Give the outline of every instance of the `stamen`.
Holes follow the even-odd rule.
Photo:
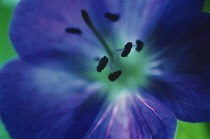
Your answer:
[[[112,64],[111,63],[109,64],[111,72],[115,72],[114,71]]]
[[[100,34],[96,29],[91,20],[89,16],[89,15],[85,9],[82,9],[81,12],[82,16],[84,20],[88,26],[93,32],[99,40],[104,47],[106,51],[110,57],[111,59],[113,56],[112,51],[111,51],[109,46],[108,46],[106,42]]]
[[[122,72],[123,71],[119,70],[117,71],[116,71],[112,73],[110,73],[108,77],[110,81],[114,81],[119,78],[122,73]]]
[[[136,40],[136,45],[137,43],[136,50],[136,51],[140,52],[142,50],[143,46],[144,45],[142,41],[138,40]]]
[[[130,52],[132,47],[132,43],[130,42],[129,42],[124,46],[124,50],[121,54],[122,57],[127,57]]]
[[[124,51],[124,49],[117,49],[113,52],[120,52]]]
[[[104,14],[105,17],[109,19],[109,20],[114,22],[118,20],[119,20],[120,16],[119,14],[113,14],[108,12]]]
[[[102,58],[101,59],[98,64],[97,69],[98,72],[101,72],[106,66],[108,62],[108,58],[105,56]]]
[[[82,34],[82,31],[80,29],[76,28],[67,28],[64,30],[68,33],[78,34],[78,35]]]

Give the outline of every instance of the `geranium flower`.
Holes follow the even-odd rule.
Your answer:
[[[174,137],[177,119],[189,122],[205,122],[210,120],[210,43],[209,39],[210,27],[210,15],[202,12],[203,0],[100,0],[21,0],[16,9],[11,25],[10,34],[12,42],[21,59],[10,61],[0,72],[0,99],[1,117],[11,137],[15,139],[56,139],[85,138],[140,139],[170,139]]]

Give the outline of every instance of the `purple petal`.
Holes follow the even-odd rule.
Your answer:
[[[48,138],[52,139],[57,138],[81,138],[89,129],[96,115],[104,102],[105,98],[99,91],[99,85],[90,83],[68,72],[49,70],[32,66],[21,61],[17,60],[6,65],[0,73],[0,100],[1,118],[12,138],[22,139],[37,138]]]
[[[168,106],[172,108],[176,115],[178,119],[185,121],[192,122],[203,122],[210,121],[210,85],[210,67],[209,63],[210,59],[210,42],[209,38],[210,28],[210,14],[206,13],[200,13],[193,16],[185,17],[187,18],[175,26],[174,31],[167,31],[168,35],[165,33],[156,45],[159,50],[160,51],[156,53],[154,62],[158,63],[150,72],[152,75],[156,75],[154,71],[158,71],[157,75],[153,77],[151,87],[154,93],[165,102]],[[154,46],[154,52],[157,50]]]
[[[147,39],[151,39],[153,42],[148,51],[149,53],[153,54],[155,59],[159,60],[160,59],[168,64],[171,64],[167,67],[171,67],[171,71],[175,68],[170,66],[173,65],[176,67],[185,67],[187,66],[176,65],[180,63],[186,62],[185,64],[189,65],[189,63],[190,59],[194,60],[190,64],[196,63],[197,65],[199,60],[200,60],[200,62],[199,66],[205,64],[203,64],[204,60],[201,61],[200,59],[204,58],[205,59],[210,57],[207,57],[207,53],[209,52],[209,48],[210,42],[208,37],[210,32],[209,26],[210,24],[210,14],[208,13],[197,13],[195,14],[190,14],[181,19],[176,21],[172,23],[168,22],[165,22],[162,27],[168,27],[168,30],[167,28],[163,28],[159,32],[155,32],[153,35],[153,39],[149,38]],[[155,38],[155,36],[159,36],[157,37]],[[188,58],[190,57],[191,59]],[[177,64],[172,64],[175,63]]]
[[[19,139],[27,138],[80,138],[84,137],[99,138],[150,138],[173,138],[176,126],[176,118],[171,110],[169,109],[154,97],[150,96],[148,92],[140,91],[140,95],[137,93],[123,93],[120,95],[107,101],[105,96],[99,92],[100,85],[92,84],[69,73],[61,71],[48,70],[44,68],[38,68],[25,63],[19,60],[16,60],[6,65],[0,73],[0,78],[1,82],[0,87],[0,100],[1,117],[11,137]]]
[[[34,63],[43,65],[46,67],[54,68],[63,67],[70,69],[66,66],[70,65],[74,65],[74,67],[81,68],[85,69],[88,68],[86,63],[90,63],[94,61],[94,58],[102,55],[99,51],[102,47],[95,37],[91,31],[84,22],[82,18],[80,10],[86,6],[86,2],[73,2],[68,0],[64,0],[61,2],[58,0],[44,0],[46,1],[36,0],[31,1],[26,0],[22,0],[18,5],[15,11],[15,14],[11,24],[10,33],[11,39],[17,51],[22,58],[27,61]],[[78,28],[82,31],[82,35],[67,33],[65,30],[70,27],[71,28]]]
[[[181,35],[178,34],[181,34],[188,29],[188,24],[190,24],[190,22],[186,23],[186,21],[189,21],[189,17],[193,17],[201,12],[204,4],[204,0],[198,1],[200,0],[190,0],[192,1],[184,0],[178,0],[174,1],[170,1],[163,12],[159,16],[158,20],[155,23],[154,28],[151,29],[148,36],[146,36],[145,43],[148,45],[152,45],[151,50],[148,51],[152,51],[156,52],[164,49],[171,46],[173,44],[177,44],[177,42],[180,39],[176,39]]]
[[[168,108],[155,98],[151,96],[146,92],[140,91],[141,96],[137,93],[129,94],[127,93],[120,95],[113,100],[106,109],[100,112],[97,118],[88,134],[85,136],[88,138],[112,138],[110,139],[122,138],[135,139],[144,138],[153,139],[151,138],[171,139],[173,138],[176,126],[176,118],[172,112]]]
[[[205,88],[201,88],[204,86],[208,86],[208,88],[209,88],[210,74],[209,75],[203,78],[201,77],[203,76],[191,75],[176,75],[166,76],[161,79],[161,77],[160,76],[158,80],[153,78],[152,82],[154,83],[150,86],[150,91],[154,92],[154,94],[158,97],[167,105],[173,110],[178,119],[189,122],[205,122],[210,121],[210,102],[209,104],[210,96],[210,89],[209,89]]]
[[[105,53],[102,46],[88,27],[83,20],[80,11],[84,8],[88,11],[96,27],[105,39],[110,47],[121,48],[129,41],[136,41],[136,39],[144,39],[155,30],[160,28],[160,25],[169,21],[173,21],[180,17],[180,13],[184,17],[190,13],[201,11],[203,0],[190,0],[192,1],[184,0],[169,1],[161,0],[151,0],[147,1],[139,0],[122,1],[117,0],[113,1],[109,0],[98,1],[94,0],[85,1],[77,0],[79,1],[64,0],[61,2],[58,0],[32,0],[34,1],[26,0],[22,0],[17,7],[12,22],[10,32],[11,39],[18,53],[23,59],[33,63],[44,63],[44,65],[53,65],[53,68],[65,66],[70,64],[77,65],[81,64],[83,68],[87,67],[81,63],[91,63],[96,56],[102,56],[101,52]],[[115,23],[111,23],[103,15],[108,12],[115,13],[120,15],[120,19]],[[82,35],[65,33],[65,29],[69,27],[74,28],[78,28],[82,31]]]
[[[190,0],[192,1],[184,0],[169,1],[167,0],[146,0],[148,1],[140,0],[114,0],[116,1],[110,0],[100,0],[102,1],[94,0],[90,0],[90,10],[94,19],[98,19],[97,24],[99,29],[102,28],[102,32],[112,36],[109,36],[113,43],[119,40],[123,45],[130,41],[134,42],[138,39],[145,41],[150,41],[155,38],[156,38],[158,34],[156,34],[158,30],[162,29],[163,26],[168,26],[167,30],[168,29],[172,28],[171,24],[175,21],[183,18],[189,14],[197,13],[202,11],[203,6],[204,2],[203,0]],[[120,16],[120,20],[115,23],[111,23],[107,24],[104,17],[104,12],[109,12],[121,15]],[[119,49],[123,46],[117,46]],[[148,37],[152,36],[153,38]],[[116,44],[113,45],[116,46]],[[172,24],[175,25],[177,24]]]

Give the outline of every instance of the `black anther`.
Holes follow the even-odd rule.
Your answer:
[[[138,40],[136,40],[137,48],[136,46],[136,51],[140,52],[142,50],[143,46],[144,45],[142,41]]]
[[[123,73],[121,72],[123,71],[120,70],[116,71],[112,73],[110,73],[108,77],[110,81],[114,81],[119,78],[119,76]]]
[[[97,69],[98,72],[100,72],[105,68],[108,63],[108,59],[105,55],[103,58],[102,57],[98,64]]]
[[[113,14],[108,12],[104,14],[105,17],[109,19],[109,20],[114,22],[118,20],[119,20],[120,16],[119,14]]]
[[[121,54],[122,57],[127,57],[130,52],[132,47],[132,43],[130,42],[128,42],[124,47],[124,49],[122,53]]]
[[[83,33],[82,32],[80,29],[76,28],[67,28],[64,30],[68,33],[77,34],[79,35]]]

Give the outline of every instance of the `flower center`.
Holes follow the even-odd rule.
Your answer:
[[[129,90],[134,88],[137,89],[137,87],[141,86],[145,86],[145,85],[147,81],[145,77],[145,63],[147,63],[145,56],[145,52],[143,50],[142,52],[143,45],[144,45],[142,41],[139,40],[135,41],[136,45],[133,45],[131,41],[124,45],[124,47],[125,48],[113,50],[113,47],[108,46],[108,45],[105,40],[102,36],[97,30],[91,20],[86,10],[82,9],[81,12],[83,18],[88,27],[91,29],[102,45],[104,47],[106,54],[100,58],[95,59],[98,61],[98,65],[96,65],[96,71],[98,72],[93,72],[93,76],[92,74],[88,75],[96,80],[97,80],[101,81],[104,85],[104,92],[108,91],[112,93],[112,94],[116,94],[116,92],[121,92],[122,90],[129,89]],[[121,15],[115,14],[113,14],[108,12],[104,14],[105,18],[112,22],[119,20],[120,16]],[[81,34],[81,33],[80,29],[74,28],[67,28],[66,31],[72,33],[77,34]],[[131,49],[135,47],[136,48],[135,50]],[[119,54],[121,51],[121,55]],[[140,52],[141,50],[141,53],[137,53]]]

